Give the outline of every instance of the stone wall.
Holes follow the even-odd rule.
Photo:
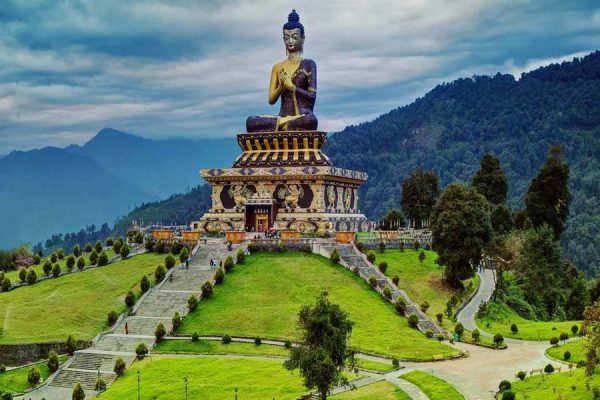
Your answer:
[[[64,342],[52,342],[50,343],[16,344],[8,344],[0,345],[0,364],[4,364],[8,366],[18,366],[47,359],[50,350],[54,350],[59,354],[66,354],[66,346]],[[91,341],[87,341],[79,340],[77,343],[77,349],[80,350],[90,347],[92,343]]]

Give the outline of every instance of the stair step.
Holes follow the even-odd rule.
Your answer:
[[[98,375],[97,371],[87,371],[68,369],[60,369],[49,385],[54,386],[68,388],[73,388],[78,382],[83,386],[84,390],[94,390]],[[116,378],[116,374],[100,373],[100,377],[105,381],[107,385],[113,382]]]

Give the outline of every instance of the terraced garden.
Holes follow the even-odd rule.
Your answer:
[[[351,345],[362,350],[404,359],[423,360],[458,355],[458,351],[444,344],[426,338],[422,333],[408,327],[406,319],[398,315],[393,306],[387,302],[365,282],[343,267],[332,265],[330,261],[320,256],[286,252],[282,253],[257,253],[247,258],[245,264],[237,265],[231,273],[226,275],[224,284],[215,287],[213,297],[201,301],[197,310],[184,319],[180,332],[189,334],[196,332],[201,335],[225,335],[297,340],[299,335],[296,325],[298,311],[303,304],[310,303],[323,291],[328,291],[331,301],[338,304],[349,313],[351,320],[355,323],[351,338]]]

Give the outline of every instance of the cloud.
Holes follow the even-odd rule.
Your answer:
[[[215,1],[129,1],[105,0],[101,2],[40,0],[27,2],[6,0],[0,7],[0,154],[13,150],[84,141],[106,125],[151,137],[202,137],[231,136],[242,131],[247,114],[277,113],[277,107],[266,104],[266,92],[271,65],[285,57],[280,30],[290,10],[288,4],[275,0],[256,2],[237,0]],[[595,1],[564,2],[535,0],[491,1],[467,0],[454,1],[384,0],[372,3],[355,0],[321,2],[311,0],[303,2],[298,9],[306,29],[306,56],[316,59],[319,70],[319,93],[316,109],[322,129],[335,130],[372,118],[407,103],[442,82],[464,76],[502,72],[514,74],[590,52],[600,43],[600,5]]]

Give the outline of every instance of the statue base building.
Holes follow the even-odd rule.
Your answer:
[[[272,230],[298,231],[303,234],[330,235],[336,231],[368,231],[370,221],[358,210],[358,187],[367,180],[367,173],[334,167],[321,149],[324,144],[326,133],[318,131],[279,131],[246,133],[237,135],[237,140],[242,152],[230,169],[202,169],[199,174],[212,186],[212,207],[201,219],[191,225],[197,230],[212,233],[230,231],[261,232]]]

